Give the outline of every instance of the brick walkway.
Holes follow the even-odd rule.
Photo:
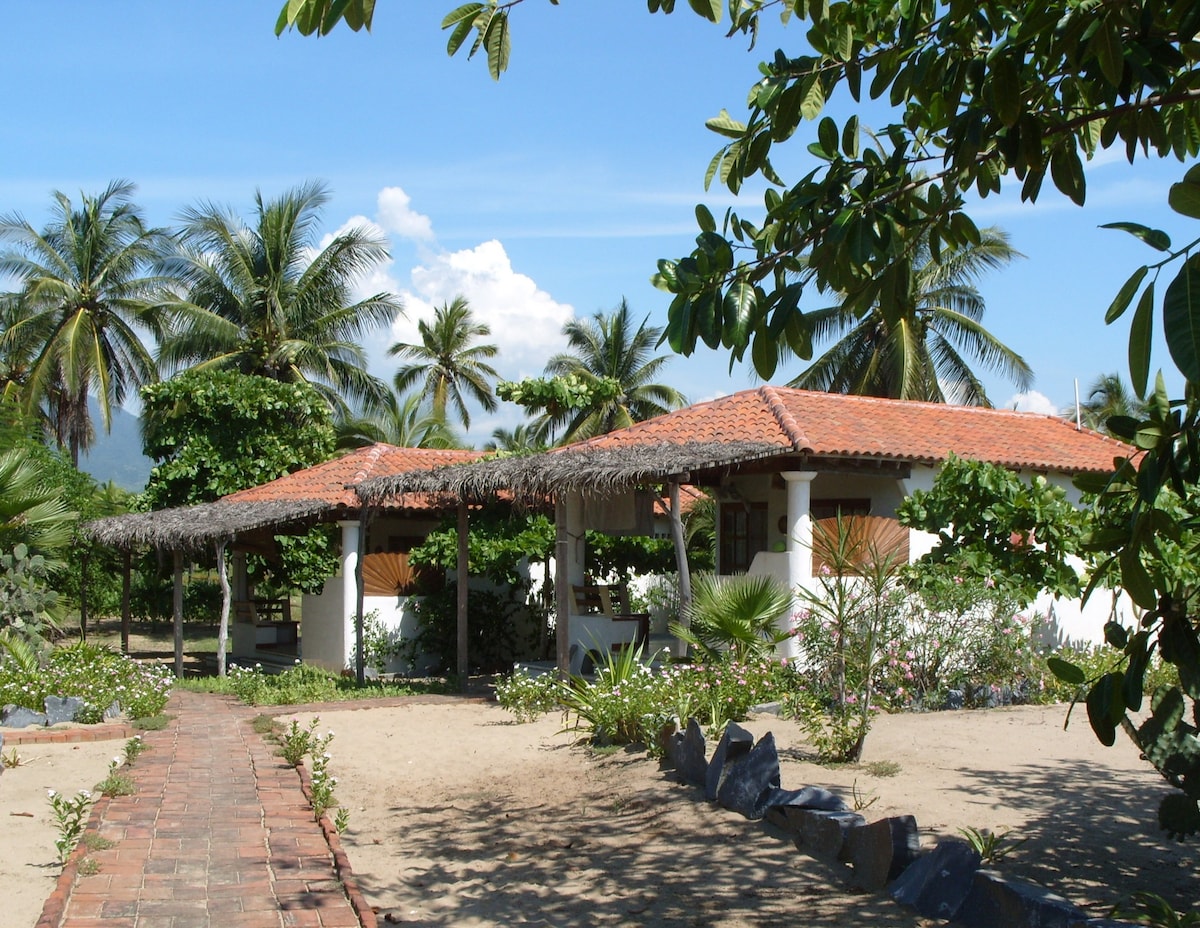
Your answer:
[[[176,692],[167,710],[177,717],[170,729],[144,734],[149,747],[129,770],[138,785],[134,795],[99,803],[99,836],[114,842],[113,848],[88,852],[100,867],[95,875],[78,874],[73,886],[63,887],[49,900],[38,928],[356,928],[363,924],[347,896],[326,833],[313,819],[296,771],[282,762],[248,723],[256,713],[226,697]],[[335,852],[343,869],[348,866],[334,835]],[[373,927],[376,919],[368,912],[364,920]]]

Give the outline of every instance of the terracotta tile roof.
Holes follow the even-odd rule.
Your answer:
[[[1073,423],[1055,416],[994,409],[894,400],[764,386],[682,409],[568,448],[593,450],[641,445],[741,441],[776,445],[782,453],[798,453],[812,456],[934,463],[943,461],[951,454],[1010,467],[1069,473],[1110,471],[1114,459],[1134,452],[1129,446],[1096,432],[1076,429]]]
[[[357,509],[361,503],[353,488],[369,478],[415,470],[429,470],[446,465],[473,461],[482,456],[483,452],[468,450],[441,450],[414,448],[402,448],[385,444],[376,444],[279,478],[266,484],[236,492],[222,498],[222,502],[241,503],[257,503],[302,500],[323,500],[330,506]],[[427,499],[410,494],[404,500],[405,508],[428,508],[433,504]]]

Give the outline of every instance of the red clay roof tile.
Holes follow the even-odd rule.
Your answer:
[[[1076,429],[1074,424],[1055,416],[995,409],[895,400],[764,386],[682,409],[577,445],[589,449],[644,444],[728,441],[734,440],[778,445],[782,453],[801,453],[819,457],[869,458],[927,463],[943,462],[950,454],[1011,467],[1071,473],[1110,471],[1114,460],[1134,452],[1129,446],[1096,432]]]
[[[222,498],[226,502],[273,502],[289,500],[324,500],[332,506],[343,506],[349,509],[357,509],[360,501],[352,488],[369,478],[472,461],[482,456],[483,452],[468,450],[442,450],[398,447],[385,444],[375,444],[308,468],[286,475],[268,483],[233,493]],[[406,508],[426,508],[431,503],[414,495],[405,498]]]

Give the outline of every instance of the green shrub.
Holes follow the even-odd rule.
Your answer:
[[[507,670],[527,649],[518,642],[516,622],[524,603],[510,596],[506,598],[494,592],[471,589],[468,594],[468,652],[472,669],[486,674]],[[434,670],[448,673],[457,667],[457,586],[451,583],[442,591],[412,600],[411,605],[417,617],[419,629],[411,649],[432,659]],[[410,660],[416,658],[416,653],[409,653]]]

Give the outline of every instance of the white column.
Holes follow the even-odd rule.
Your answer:
[[[355,521],[338,521],[341,532],[341,618],[342,638],[339,649],[343,656],[343,666],[355,667],[355,622],[357,611],[357,596],[356,573],[358,557],[360,523]]]
[[[817,473],[806,472],[783,472],[782,476],[787,483],[787,570],[789,587],[793,592],[794,611],[799,606],[794,592],[801,586],[808,586],[812,579],[812,552],[813,530],[811,515],[811,484]],[[798,648],[795,638],[788,638],[783,647],[783,656],[792,659],[798,657]],[[791,630],[791,614],[781,619],[781,630]]]

